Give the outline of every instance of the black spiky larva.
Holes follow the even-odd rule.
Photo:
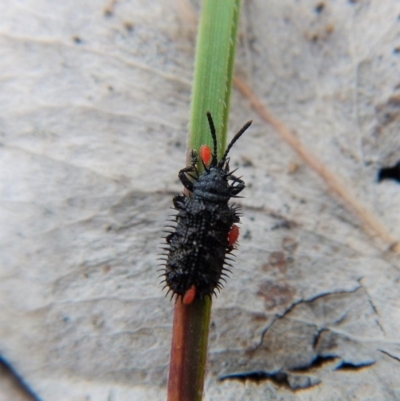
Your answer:
[[[188,196],[184,194],[174,197],[173,201],[174,207],[178,212],[175,217],[176,223],[166,237],[165,258],[165,265],[163,273],[165,285],[177,298],[181,297],[184,304],[191,304],[196,297],[203,298],[215,294],[216,289],[220,289],[230,262],[229,255],[235,247],[239,234],[238,227],[234,224],[240,222],[238,207],[228,204],[230,198],[235,197],[245,188],[245,183],[239,178],[233,175],[234,171],[230,171],[227,155],[234,144],[247,129],[252,121],[247,122],[234,137],[228,146],[222,158],[218,162],[217,155],[217,142],[214,124],[210,112],[206,113],[213,141],[213,152],[204,144],[200,150],[200,158],[205,171],[200,175],[197,169],[197,154],[193,150],[191,154],[191,165],[181,170],[178,175],[181,182],[190,193]]]

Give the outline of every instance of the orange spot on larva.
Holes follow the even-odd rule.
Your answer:
[[[239,237],[239,230],[238,226],[234,225],[233,225],[230,230],[228,236],[228,242],[230,246],[231,246],[236,243]]]
[[[211,157],[211,148],[207,145],[202,145],[199,150],[199,154],[201,159],[204,163],[206,165],[208,165],[210,163]]]
[[[183,304],[188,305],[192,303],[195,298],[196,294],[196,289],[195,285],[192,285],[185,293],[182,300]]]

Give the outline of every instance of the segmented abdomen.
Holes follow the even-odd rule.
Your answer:
[[[226,203],[214,203],[184,196],[176,196],[174,200],[174,205],[178,213],[176,217],[177,224],[174,231],[169,234],[166,239],[168,246],[168,253],[165,271],[165,280],[168,287],[175,293],[182,296],[194,285],[197,294],[201,297],[215,293],[215,289],[221,286],[220,282],[226,262],[226,256],[233,250],[233,245],[229,244],[228,235],[232,225],[240,220],[236,209]]]

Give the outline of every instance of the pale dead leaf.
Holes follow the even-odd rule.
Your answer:
[[[64,2],[7,0],[0,4],[1,115],[0,182],[1,187],[0,322],[0,353],[27,387],[42,400],[165,400],[173,305],[161,293],[156,271],[158,247],[173,195],[181,190],[176,174],[184,164],[194,42],[182,20],[182,7],[171,8],[170,2],[114,1]],[[213,307],[206,399],[211,400],[400,400],[400,321],[399,260],[382,238],[371,236],[344,202],[327,191],[327,184],[305,164],[272,128],[259,119],[241,93],[233,91],[231,129],[233,133],[251,117],[255,123],[231,155],[246,182],[241,242],[233,274]],[[395,164],[400,158],[399,70],[400,5],[395,1],[244,1],[237,68],[255,94],[284,125],[343,182],[394,238],[400,239],[400,186],[394,181],[375,182],[378,168]],[[17,399],[7,381],[2,382],[0,400]]]

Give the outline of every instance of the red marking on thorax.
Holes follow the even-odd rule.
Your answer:
[[[233,225],[230,230],[228,236],[228,242],[230,246],[234,245],[237,241],[239,237],[239,230],[238,226],[234,225]]]
[[[204,163],[206,165],[208,165],[210,163],[211,157],[211,148],[207,145],[202,145],[199,150],[199,154],[201,159]]]
[[[196,295],[196,289],[195,285],[192,285],[185,293],[182,300],[183,304],[187,305],[191,304],[194,300]]]

